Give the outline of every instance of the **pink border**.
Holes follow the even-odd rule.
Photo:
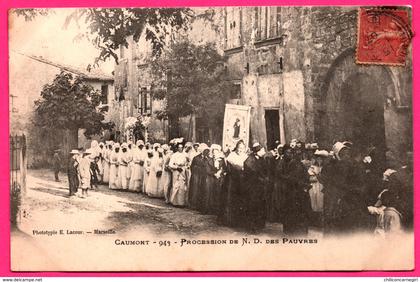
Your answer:
[[[8,68],[7,13],[9,8],[58,7],[114,7],[123,6],[127,7],[134,6],[203,6],[244,5],[248,6],[259,5],[286,5],[293,6],[316,5],[320,6],[339,5],[410,5],[413,9],[413,32],[420,30],[420,22],[416,17],[419,13],[420,5],[415,3],[415,0],[388,0],[384,1],[378,0],[316,0],[312,1],[302,0],[285,0],[281,1],[265,0],[250,0],[246,1],[236,0],[152,0],[103,0],[99,1],[95,0],[2,0],[0,4],[0,94],[0,112],[1,116],[0,147],[4,149],[0,154],[0,161],[5,165],[0,166],[0,220],[1,224],[0,233],[0,277],[10,276],[15,277],[63,277],[67,276],[74,277],[94,277],[119,276],[123,277],[134,276],[148,277],[153,276],[190,276],[194,277],[201,276],[212,276],[216,277],[225,276],[233,277],[260,276],[274,277],[279,276],[300,276],[304,277],[313,276],[327,276],[331,277],[338,276],[372,276],[376,277],[403,276],[420,276],[418,255],[416,258],[414,271],[400,272],[205,272],[197,273],[179,272],[175,273],[161,272],[137,273],[127,272],[123,273],[77,272],[26,272],[14,273],[10,272],[9,201],[9,159],[8,150],[9,146],[8,137],[9,127],[8,118]],[[420,102],[420,98],[414,95],[413,100],[414,145],[418,143],[420,136],[420,118],[417,106]],[[419,38],[415,35],[413,39],[413,64],[413,79],[420,68],[419,51]],[[415,253],[420,255],[420,248],[418,243],[420,229],[419,224],[420,213],[415,209],[415,231],[416,236]],[[419,174],[418,170],[420,153],[415,145],[414,153],[415,177],[415,187],[419,187]],[[420,81],[414,79],[413,94],[420,90]],[[419,192],[416,188],[415,195],[416,205],[419,196]]]

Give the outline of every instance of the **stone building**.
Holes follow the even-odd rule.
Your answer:
[[[329,150],[334,141],[350,140],[365,148],[375,146],[384,160],[385,155],[399,159],[412,147],[411,114],[412,73],[411,49],[405,67],[365,66],[355,64],[355,49],[357,38],[357,27],[358,7],[225,7],[213,8],[215,15],[212,23],[196,21],[188,34],[194,42],[214,42],[226,59],[225,67],[228,80],[234,83],[236,89],[229,98],[229,103],[251,106],[250,142],[257,141],[271,149],[277,139],[284,144],[294,138],[309,142],[318,142],[320,146]],[[128,37],[129,47],[120,49],[120,62],[115,68],[115,94],[109,114],[124,136],[124,119],[131,116],[152,115],[148,132],[152,141],[168,141],[170,128],[168,121],[156,119],[156,112],[164,107],[164,102],[153,100],[153,87],[149,62],[151,54],[150,44],[142,37],[138,44]],[[190,140],[201,142],[222,142],[211,137],[211,128],[206,127],[206,121],[194,116],[181,119],[180,134]]]
[[[104,73],[97,69],[88,72],[75,67],[61,64],[39,56],[19,53],[11,50],[9,57],[9,73],[10,81],[9,85],[10,101],[9,111],[10,119],[10,135],[23,134],[27,135],[28,167],[37,167],[47,165],[51,158],[52,154],[51,149],[63,148],[63,132],[57,132],[48,136],[42,136],[41,131],[33,126],[32,120],[34,113],[34,102],[39,99],[43,86],[53,81],[56,75],[63,71],[69,72],[75,75],[83,77],[84,81],[95,89],[101,91],[103,98],[102,104],[107,106],[110,94],[114,93],[113,86],[113,77]],[[73,137],[77,139],[79,147],[88,147],[90,143],[83,134],[83,130],[79,130],[78,135]],[[101,138],[97,135],[96,139]]]
[[[238,88],[231,98],[231,103],[251,106],[250,142],[257,141],[271,148],[277,139],[284,143],[296,138],[305,141],[316,141],[323,147],[329,149],[334,141],[350,140],[364,147],[375,146],[382,157],[394,157],[401,160],[405,152],[411,150],[412,142],[412,118],[411,111],[412,77],[411,49],[407,59],[407,65],[403,67],[360,65],[355,64],[355,49],[357,38],[357,27],[358,9],[354,7],[227,7],[222,10],[224,21],[224,53],[227,58],[227,70],[229,79],[234,81]]]
[[[153,76],[151,68],[152,52],[152,47],[143,34],[136,43],[131,36],[127,38],[128,47],[120,46],[118,57],[118,64],[116,64],[114,69],[115,87],[115,95],[111,98],[109,114],[110,118],[116,125],[116,132],[115,139],[121,141],[125,141],[133,138],[126,129],[126,120],[131,117],[146,116],[150,117],[150,123],[147,129],[147,133],[145,131],[137,138],[145,139],[147,134],[147,140],[151,142],[168,142],[170,138],[182,136],[193,141],[208,141],[208,131],[212,129],[206,128],[206,123],[201,121],[194,116],[190,116],[182,117],[179,121],[179,126],[172,126],[170,120],[159,118],[159,113],[164,109],[166,101],[154,99],[153,95],[154,89]],[[203,44],[207,42],[212,42],[219,46],[221,42],[217,33],[217,27],[221,28],[222,13],[215,13],[216,20],[212,23],[198,17],[191,23],[191,29],[184,33],[180,33],[175,36],[186,36],[192,42],[199,44]],[[198,8],[194,10],[196,16],[201,14],[205,9]],[[220,47],[220,53],[224,52]]]

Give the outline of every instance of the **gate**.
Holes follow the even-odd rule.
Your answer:
[[[17,223],[20,219],[20,207],[22,199],[22,194],[25,194],[26,190],[26,175],[27,171],[26,150],[26,139],[25,135],[17,136],[19,135],[10,136],[10,188],[11,210],[11,222],[12,226],[16,226]]]

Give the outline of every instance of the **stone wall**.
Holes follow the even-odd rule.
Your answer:
[[[224,49],[228,60],[227,67],[229,79],[240,81],[242,86],[242,98],[231,102],[253,106],[253,117],[251,125],[251,138],[266,144],[265,127],[263,111],[270,107],[279,108],[280,114],[284,116],[283,125],[285,138],[282,142],[297,138],[306,141],[317,141],[328,147],[335,141],[346,137],[344,124],[324,124],[325,115],[337,115],[339,120],[346,110],[333,105],[330,99],[343,99],[343,94],[351,90],[351,75],[368,74],[372,76],[372,84],[384,84],[384,88],[377,88],[370,95],[376,95],[384,101],[383,105],[386,148],[396,154],[401,154],[401,148],[409,149],[411,145],[411,100],[412,86],[411,51],[408,57],[406,67],[393,67],[363,66],[355,64],[355,46],[357,39],[357,7],[281,7],[278,19],[280,23],[280,35],[272,40],[259,41],[255,39],[255,7],[242,8],[241,19],[235,19],[242,22],[242,44],[240,48]],[[359,90],[363,92],[372,92],[369,88]],[[225,40],[223,33],[220,40]],[[268,105],[263,101],[270,101]],[[339,127],[344,127],[340,132]]]

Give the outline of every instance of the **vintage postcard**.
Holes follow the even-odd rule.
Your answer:
[[[293,6],[226,7],[35,9],[13,9],[9,11],[10,166],[11,232],[11,271],[309,271],[410,270],[414,269],[412,89],[411,7]]]

